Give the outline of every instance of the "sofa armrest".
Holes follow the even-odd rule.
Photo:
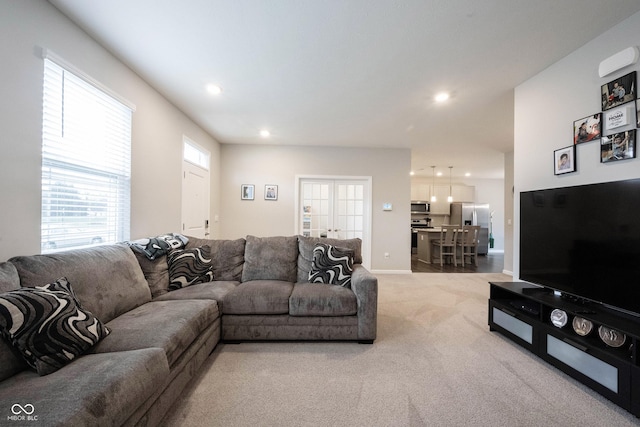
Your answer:
[[[351,288],[355,294],[357,299],[358,333],[358,340],[366,342],[371,342],[376,339],[377,327],[377,311],[378,289],[378,281],[376,277],[360,264],[355,264],[353,270],[351,280]]]

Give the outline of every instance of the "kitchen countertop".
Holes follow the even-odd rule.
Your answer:
[[[418,228],[417,231],[418,233],[422,232],[426,233],[435,232],[440,233],[441,231],[441,227],[435,227],[431,228]]]

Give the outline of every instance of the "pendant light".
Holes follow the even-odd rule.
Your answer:
[[[432,178],[431,197],[431,202],[436,202],[437,200],[435,193],[435,170],[436,166],[431,166],[432,168],[433,180]]]
[[[452,170],[453,166],[449,166],[450,172],[450,182],[449,195],[447,199],[447,200],[450,204],[453,200],[452,193]]]

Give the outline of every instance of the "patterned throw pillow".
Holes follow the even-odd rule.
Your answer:
[[[350,249],[337,247],[319,242],[314,248],[311,269],[309,273],[309,282],[314,283],[322,283],[336,285],[349,288],[351,284],[351,276],[353,269],[354,255],[354,251]]]
[[[60,278],[56,282],[39,287],[19,289],[0,294],[0,332],[24,358],[26,362],[42,376],[56,371],[86,351],[111,332],[92,313],[82,308],[66,278]]]
[[[170,252],[167,257],[170,284],[168,289],[171,291],[201,283],[213,281],[213,267],[210,253],[211,247],[206,245],[196,248],[182,250],[177,249]]]

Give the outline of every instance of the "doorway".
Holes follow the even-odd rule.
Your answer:
[[[209,237],[210,186],[210,153],[186,137],[183,137],[183,169],[182,192],[182,232],[190,236],[201,238]]]
[[[296,177],[296,233],[306,236],[315,237],[324,237],[342,239],[360,238],[362,242],[363,267],[370,268],[371,250],[371,177],[301,177]]]

